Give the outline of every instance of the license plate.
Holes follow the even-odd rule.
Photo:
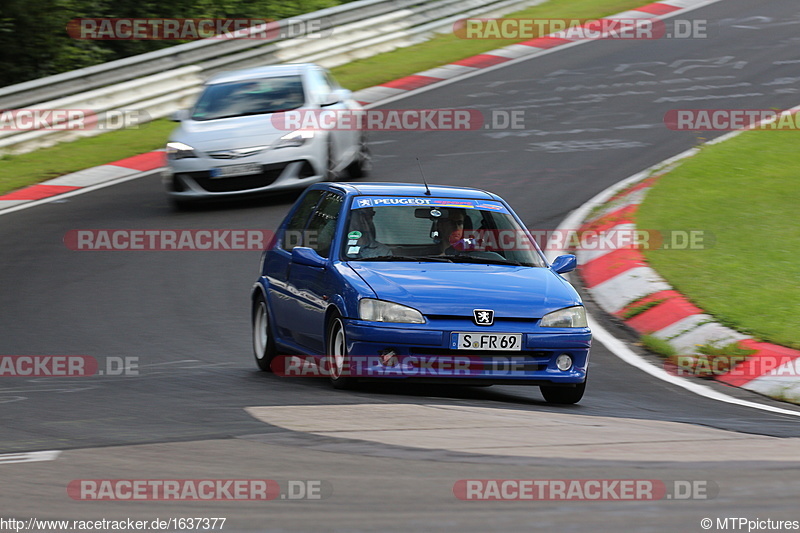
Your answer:
[[[221,167],[211,169],[211,178],[222,178],[256,174],[261,173],[262,169],[261,165],[257,163],[246,163],[244,164],[232,165]]]
[[[492,333],[458,332],[451,335],[451,348],[461,350],[505,351],[522,351],[522,334]]]

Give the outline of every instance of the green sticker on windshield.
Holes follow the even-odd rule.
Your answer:
[[[363,234],[359,231],[351,231],[348,235],[348,239],[359,239],[362,235]]]

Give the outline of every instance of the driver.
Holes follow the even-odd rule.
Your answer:
[[[460,242],[463,238],[464,234],[464,227],[466,219],[466,214],[465,210],[458,208],[449,208],[447,217],[438,219],[437,224],[437,230],[440,249],[440,255],[453,255],[457,252],[453,246]]]

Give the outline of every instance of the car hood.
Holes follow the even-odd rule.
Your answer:
[[[455,263],[349,262],[350,266],[367,282],[380,299],[408,305],[427,315],[445,315],[472,316],[474,309],[494,309],[497,317],[539,318],[554,310],[580,304],[581,300],[572,286],[557,274],[547,268]]]
[[[277,128],[273,123],[273,114],[264,114],[203,121],[195,121],[189,120],[183,121],[177,130],[172,134],[171,139],[182,142],[202,151],[227,150],[260,146],[270,146],[289,131]]]

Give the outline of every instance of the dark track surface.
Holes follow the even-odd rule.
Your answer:
[[[725,429],[781,437],[800,436],[799,419],[704,399],[653,378],[617,359],[597,342],[592,350],[592,381],[582,404],[568,408],[546,406],[536,388],[446,389],[433,387],[369,386],[354,392],[333,391],[323,380],[288,380],[257,372],[251,356],[248,294],[257,272],[258,252],[76,252],[66,249],[61,238],[71,229],[275,228],[293,201],[292,195],[184,212],[172,212],[154,175],[104,189],[0,217],[0,354],[122,356],[139,357],[140,376],[66,379],[4,379],[0,386],[1,452],[200,440],[263,433],[269,427],[245,414],[244,406],[430,402],[431,397],[481,406],[684,422]],[[662,124],[665,111],[678,108],[787,108],[800,103],[799,8],[795,0],[748,1],[728,0],[688,13],[687,18],[709,19],[708,40],[606,41],[583,44],[415,95],[387,106],[394,108],[463,108],[525,111],[526,130],[422,133],[373,133],[371,140],[376,162],[374,181],[420,181],[414,158],[419,156],[429,182],[486,188],[508,199],[531,229],[554,229],[568,213],[611,184],[697,144],[697,134],[671,131]],[[793,408],[737,390],[726,389],[748,400]],[[313,478],[298,461],[296,478]],[[750,18],[759,15],[780,23]]]

